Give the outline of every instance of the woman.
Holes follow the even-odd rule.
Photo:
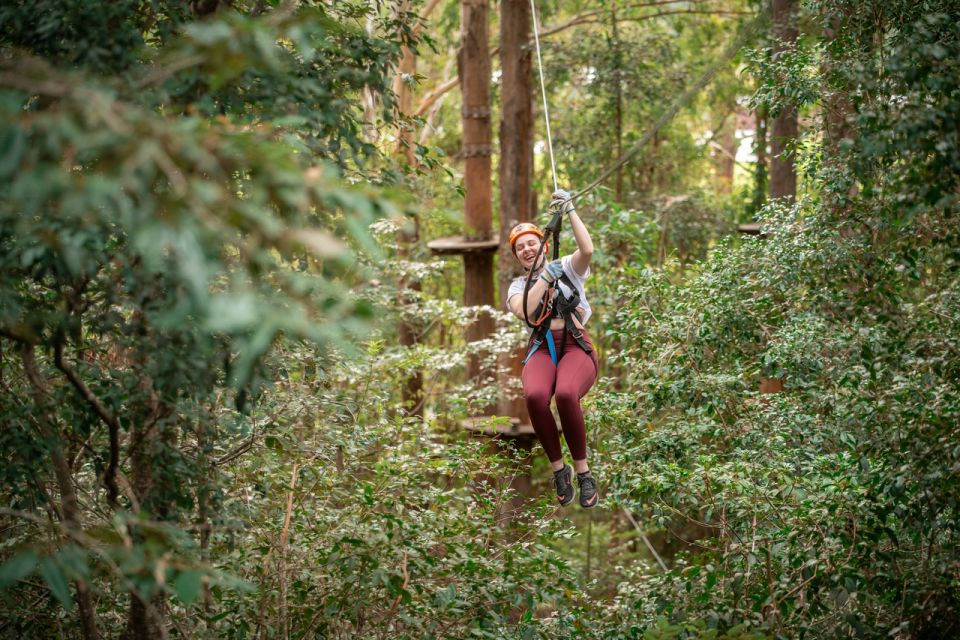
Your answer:
[[[567,506],[574,498],[572,475],[576,471],[581,507],[588,509],[598,506],[599,498],[596,481],[590,471],[586,457],[586,429],[580,401],[597,378],[597,358],[592,342],[583,329],[592,312],[584,290],[584,281],[589,275],[593,245],[586,227],[577,214],[568,192],[559,189],[553,195],[552,206],[561,208],[568,219],[577,245],[574,254],[546,263],[547,248],[542,231],[529,222],[516,225],[510,235],[511,250],[526,272],[536,268],[526,300],[528,317],[532,323],[546,312],[540,304],[546,292],[556,290],[549,319],[544,319],[541,331],[534,330],[522,373],[524,396],[534,429],[551,463],[558,500],[561,506]],[[524,319],[524,288],[528,279],[526,275],[517,278],[511,283],[507,295],[507,307],[519,318]],[[554,394],[563,432],[573,460],[573,468],[563,460],[559,435],[549,404]]]

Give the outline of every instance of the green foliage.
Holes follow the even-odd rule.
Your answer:
[[[955,442],[960,399],[957,388],[957,206],[956,135],[953,129],[958,73],[941,53],[959,45],[955,16],[888,6],[888,19],[898,27],[883,38],[883,79],[862,67],[848,67],[848,82],[870,89],[851,115],[851,136],[838,152],[827,138],[815,151],[816,195],[792,207],[767,207],[763,223],[767,236],[740,245],[722,244],[682,288],[655,272],[638,272],[615,324],[632,390],[599,403],[609,466],[618,470],[611,489],[645,520],[673,530],[690,522],[702,523],[698,543],[665,574],[642,579],[622,605],[612,608],[617,626],[664,611],[676,622],[707,619],[723,629],[746,623],[788,637],[950,637],[960,628],[954,575],[960,553],[955,534],[957,495]],[[786,391],[771,397],[757,393],[762,378],[782,378]],[[858,5],[843,3],[844,24],[856,29]],[[861,49],[829,49],[838,62],[863,56]],[[805,62],[783,73],[811,75]],[[876,46],[875,32],[869,41],[853,41],[867,49]]]
[[[590,11],[598,28],[562,34],[560,42],[548,42],[544,72],[553,89],[550,96],[555,151],[559,169],[574,186],[587,184],[635,144],[668,105],[673,97],[683,92],[710,59],[710,54],[729,34],[706,16],[692,29],[690,15],[649,20],[657,11],[642,5],[605,8]],[[705,148],[694,140],[695,130],[676,122],[662,129],[644,152],[622,171],[625,193],[620,197],[630,200],[677,195],[697,185]]]
[[[223,508],[222,477],[216,461],[225,445],[250,433],[249,409],[276,375],[262,360],[278,341],[307,341],[328,358],[349,348],[374,325],[373,307],[352,291],[365,275],[355,256],[365,251],[371,263],[381,257],[366,228],[375,219],[398,211],[380,192],[343,180],[350,159],[373,155],[360,139],[355,95],[361,88],[382,89],[399,41],[376,37],[357,27],[348,6],[285,8],[257,16],[227,10],[196,23],[190,6],[119,3],[100,11],[90,4],[36,2],[4,5],[0,18],[5,27],[0,64],[0,173],[0,353],[3,363],[2,407],[5,498],[10,535],[5,541],[4,579],[10,611],[36,598],[38,585],[27,578],[34,569],[58,604],[89,617],[81,591],[131,595],[131,633],[139,637],[157,634],[157,622],[136,622],[138,607],[148,613],[170,593],[190,604],[203,588],[243,589],[245,584],[219,571],[206,554],[209,535],[192,536],[193,525],[207,532]],[[12,628],[28,635],[48,635],[50,621],[24,605]],[[56,526],[31,517],[39,509],[62,521]]]
[[[447,443],[424,423],[393,418],[379,411],[389,406],[389,390],[379,383],[381,366],[374,354],[344,370],[312,371],[311,364],[291,371],[257,413],[280,416],[258,455],[239,459],[226,470],[231,479],[224,519],[237,524],[230,535],[219,535],[214,551],[233,572],[259,587],[240,599],[231,594],[215,595],[224,614],[211,628],[232,637],[253,623],[250,613],[258,609],[265,618],[259,623],[287,629],[291,636],[360,637],[524,637],[525,630],[535,633],[540,623],[522,613],[560,595],[561,577],[570,575],[565,561],[545,548],[543,542],[561,533],[563,522],[549,518],[549,508],[541,502],[529,519],[505,530],[496,525],[496,513],[510,495],[503,486],[475,479],[482,474],[510,474],[517,462],[508,457],[490,459],[479,442]],[[295,478],[288,547],[284,550],[275,543],[284,530],[283,495],[290,487]],[[284,361],[315,362],[313,354],[298,347],[281,355]]]

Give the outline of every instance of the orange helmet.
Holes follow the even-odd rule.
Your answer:
[[[509,241],[511,252],[515,253],[515,245],[518,238],[523,234],[532,233],[540,237],[541,239],[544,238],[544,234],[535,224],[527,222],[521,222],[513,227],[510,232]]]

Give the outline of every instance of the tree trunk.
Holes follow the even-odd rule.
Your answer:
[[[366,86],[361,89],[360,95],[363,107],[363,122],[361,128],[361,133],[364,141],[370,144],[375,144],[379,141],[378,117],[378,108],[379,96],[375,90],[370,86]],[[372,12],[367,15],[365,26],[366,32],[371,36],[375,34],[376,27],[374,15]]]
[[[420,369],[411,373],[402,384],[402,397],[406,415],[422,417],[424,407],[423,384],[423,373]],[[415,214],[410,222],[413,227],[409,230],[402,229],[397,233],[398,247],[398,257],[402,259],[408,259],[410,255],[410,247],[415,246],[419,239],[419,217]],[[398,327],[398,335],[400,344],[405,347],[414,347],[418,342],[418,328],[406,321],[401,320]],[[405,291],[421,292],[421,283],[403,278],[399,284],[399,291],[400,299],[398,303],[401,308],[412,303]]]
[[[413,92],[409,83],[416,73],[417,60],[415,54],[406,46],[402,46],[401,51],[401,57],[397,68],[394,89],[396,96],[398,110],[401,115],[395,148],[394,152],[396,156],[401,157],[412,167],[414,167],[416,146],[414,138],[414,131],[412,122],[407,122],[404,116],[411,116],[413,112]]]
[[[61,509],[64,526],[67,530],[76,533],[82,533],[81,513],[74,488],[72,475],[61,446],[64,439],[51,415],[50,408],[49,385],[37,366],[33,346],[23,342],[21,349],[21,359],[26,373],[34,390],[34,402],[37,408],[36,417],[41,436],[48,446],[54,474],[61,497]],[[95,621],[95,609],[89,589],[83,581],[77,579],[74,583],[82,636],[86,640],[96,640],[99,636]]]
[[[823,87],[824,132],[829,149],[835,150],[842,139],[854,136],[851,120],[854,110],[846,83],[840,81],[835,61],[830,51],[830,47],[825,47],[826,55],[823,60],[824,76],[828,79]],[[827,17],[827,25],[824,30],[823,36],[824,40],[831,43],[836,39],[843,17],[838,11],[834,10]]]
[[[412,122],[408,120],[414,113],[412,80],[416,74],[417,64],[416,53],[404,44],[401,48],[401,56],[394,76],[393,89],[396,100],[397,109],[401,116],[398,125],[397,139],[394,151],[395,156],[403,158],[412,167],[416,160],[416,146],[414,138],[415,129]],[[411,11],[411,0],[405,0],[396,8],[396,14],[401,20],[405,16],[409,16]],[[412,29],[412,35],[416,36],[420,31],[419,24],[413,24]],[[431,4],[425,11],[430,11],[435,4]]]
[[[760,107],[755,114],[756,122],[755,145],[755,152],[757,157],[753,201],[751,206],[753,215],[762,208],[766,200],[768,177],[767,142],[767,129],[768,117],[766,108]]]
[[[164,464],[160,451],[177,449],[176,430],[163,424],[163,420],[170,412],[164,410],[151,378],[148,374],[150,354],[137,348],[134,358],[134,367],[140,374],[137,400],[132,402],[129,456],[131,471],[131,488],[141,507],[154,518],[162,521],[170,516],[169,496],[174,490],[169,484],[173,480],[154,477],[154,466]],[[150,640],[167,637],[166,626],[167,603],[164,593],[159,593],[147,602],[139,593],[132,593],[125,636],[126,640]],[[143,536],[137,525],[132,520],[128,528],[132,540],[141,541]],[[139,331],[145,336],[151,329],[144,318],[139,315],[135,318],[140,326]]]
[[[458,67],[462,97],[463,145],[461,154],[464,159],[465,219],[465,237],[470,240],[489,240],[492,230],[491,152],[490,91],[491,66],[488,45],[488,6],[484,0],[463,0],[461,7],[461,46],[458,56]],[[465,253],[464,257],[465,275],[464,304],[470,306],[494,304],[493,257],[491,253]],[[466,341],[471,342],[487,337],[493,330],[493,319],[486,313],[466,327]],[[468,377],[474,378],[480,374],[479,358],[471,358],[468,367]]]
[[[770,197],[775,198],[785,198],[794,199],[796,195],[796,178],[794,154],[785,150],[797,139],[798,129],[797,108],[792,103],[783,107],[779,113],[775,115],[772,125],[770,183]],[[795,14],[796,0],[773,0],[773,34],[774,38],[773,55],[775,60],[783,54],[784,50],[796,42],[798,34]]]
[[[463,143],[461,154],[465,164],[464,173],[466,238],[473,240],[486,240],[490,238],[492,222],[491,191],[491,132],[490,87],[491,65],[488,47],[488,6],[484,0],[464,0],[461,6],[462,41],[457,60],[462,97]]]
[[[854,120],[855,109],[851,99],[849,82],[842,78],[832,53],[834,47],[826,46],[823,61],[823,75],[826,79],[822,88],[823,123],[825,150],[824,157],[826,163],[835,165],[844,162],[845,155],[838,152],[842,139],[852,139],[857,135]],[[828,9],[823,36],[824,41],[833,44],[845,19],[840,9]],[[832,193],[829,189],[824,192],[825,201],[830,203],[837,209],[846,209],[858,190],[857,182],[853,181],[846,193]]]
[[[501,92],[501,109],[499,133],[500,163],[499,168],[500,237],[498,281],[500,309],[505,308],[506,294],[512,280],[523,273],[506,241],[511,228],[520,222],[533,219],[535,215],[532,186],[533,172],[533,97],[532,52],[526,45],[531,36],[530,4],[525,0],[501,0],[500,40]],[[517,417],[524,423],[529,421],[525,403],[520,397],[504,398],[500,400],[499,413]],[[522,367],[522,355],[514,352],[505,354],[500,364],[507,368],[509,376],[519,377]]]
[[[414,132],[413,123],[406,120],[413,114],[413,92],[409,82],[416,72],[417,57],[408,46],[403,46],[393,86],[397,101],[397,108],[401,115],[394,153],[396,157],[404,159],[412,169],[416,162]],[[415,371],[403,381],[401,390],[406,416],[423,416],[423,378],[422,371]],[[409,258],[411,246],[415,246],[419,239],[419,219],[415,216],[411,221],[411,229],[402,229],[397,233],[398,257],[405,260]],[[398,327],[398,336],[400,344],[405,347],[414,347],[417,343],[417,328],[402,320]],[[398,306],[402,307],[410,303],[405,291],[420,291],[422,285],[417,281],[409,281],[405,278],[398,284],[399,294]],[[399,8],[400,13],[409,12],[410,2],[406,1]]]

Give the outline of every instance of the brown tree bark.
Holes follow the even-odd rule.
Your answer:
[[[824,76],[828,79],[823,88],[823,98],[822,102],[824,122],[824,133],[829,148],[835,149],[842,139],[852,137],[854,133],[854,128],[851,123],[851,118],[854,112],[854,108],[847,88],[837,78],[837,68],[828,46],[827,53],[823,60]],[[833,42],[836,38],[844,16],[834,9],[827,17],[827,25],[824,30],[823,37],[827,42]]]
[[[796,194],[796,176],[794,154],[784,152],[797,138],[798,128],[797,106],[790,104],[785,106],[774,117],[771,129],[770,197],[795,199]],[[797,40],[798,34],[796,23],[796,0],[773,0],[772,27],[774,39],[773,54],[775,59]]]
[[[401,50],[401,57],[397,67],[394,85],[394,92],[396,96],[398,111],[405,117],[413,114],[413,92],[408,80],[416,75],[417,60],[415,55],[409,47],[403,46]],[[404,158],[411,167],[415,164],[415,156],[416,146],[414,136],[413,124],[401,121],[394,150],[395,156]]]
[[[458,53],[458,67],[462,99],[463,141],[461,155],[464,160],[465,213],[466,237],[471,240],[486,240],[490,238],[492,222],[491,191],[491,124],[490,91],[491,65],[488,44],[488,6],[485,0],[464,0],[461,5],[461,22],[462,28],[461,47]]]
[[[403,46],[393,86],[397,101],[397,107],[401,117],[394,153],[395,157],[402,158],[412,169],[416,162],[416,146],[412,122],[406,122],[404,116],[412,116],[413,108],[413,91],[408,80],[416,74],[417,58],[413,51],[407,46]],[[421,371],[415,371],[403,381],[401,390],[404,408],[407,416],[423,416],[423,376]],[[414,215],[409,229],[402,229],[397,233],[398,249],[398,257],[402,259],[409,258],[411,246],[415,246],[419,239],[419,219]],[[417,329],[401,319],[398,326],[398,335],[400,344],[405,347],[414,347],[417,343]],[[419,282],[411,282],[404,279],[398,284],[399,299],[397,304],[402,307],[410,302],[404,291],[419,291],[421,287]],[[411,7],[409,0],[400,6],[400,12],[409,12]]]
[[[511,228],[520,222],[535,218],[533,187],[533,131],[534,127],[532,53],[526,45],[530,38],[532,21],[529,2],[525,0],[501,0],[500,38],[501,96],[501,108],[499,132],[499,176],[500,238],[498,280],[500,309],[504,308],[508,288],[513,279],[523,273],[506,240]],[[524,423],[530,421],[522,398],[504,398],[500,402],[499,413],[517,417]],[[519,377],[522,367],[520,353],[505,353],[501,365],[508,369],[508,375]]]
[[[463,0],[461,4],[461,47],[458,53],[458,67],[462,99],[463,141],[461,154],[464,160],[465,218],[465,237],[469,240],[489,240],[492,234],[491,133],[490,87],[491,69],[489,49],[488,6],[485,0]],[[485,253],[464,253],[465,278],[464,305],[494,305],[493,254]],[[482,314],[466,327],[466,341],[471,342],[487,337],[493,330],[493,319],[487,314]],[[466,373],[473,379],[481,373],[478,358],[471,358]]]
[[[832,53],[833,46],[826,46],[823,61],[823,75],[826,79],[823,85],[821,105],[823,113],[824,159],[826,164],[835,166],[839,163],[845,162],[845,155],[839,152],[839,147],[842,140],[855,138],[857,134],[855,123],[855,110],[850,96],[852,88],[840,73]],[[845,17],[839,8],[828,8],[822,37],[827,42],[833,44],[842,28]],[[846,193],[832,193],[829,189],[823,193],[824,199],[838,211],[849,208],[851,200],[855,197],[858,191],[858,186],[855,180]],[[842,233],[849,233],[848,227]]]

